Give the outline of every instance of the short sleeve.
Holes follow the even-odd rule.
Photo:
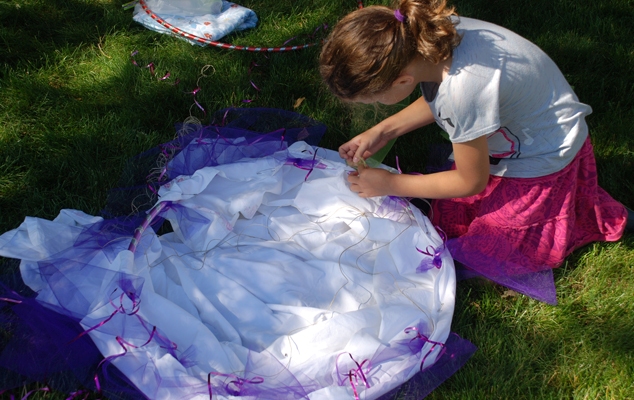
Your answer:
[[[481,136],[492,133],[500,127],[500,102],[501,60],[490,59],[485,62],[476,59],[473,64],[462,67],[454,77],[448,82],[444,104],[446,109],[446,115],[442,118],[450,118],[453,125],[448,124],[448,133],[451,141],[457,143],[469,141]],[[442,110],[438,110],[442,116]]]

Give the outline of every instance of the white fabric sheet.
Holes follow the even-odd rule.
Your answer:
[[[310,172],[286,161],[295,158],[313,160],[315,149],[301,141],[273,156],[202,169],[190,176],[181,176],[160,188],[160,202],[171,202],[182,208],[167,207],[166,215],[175,231],[158,237],[151,229],[145,230],[135,253],[126,250],[130,236],[111,242],[82,262],[100,268],[97,275],[75,268],[63,271],[65,278],[91,306],[69,310],[65,301],[63,312],[79,317],[100,351],[151,399],[209,399],[208,376],[214,389],[235,387],[235,376],[251,380],[242,385],[260,394],[260,398],[285,398],[280,394],[270,397],[278,387],[290,387],[289,372],[310,399],[354,399],[356,389],[361,399],[374,399],[415,375],[423,358],[426,367],[434,362],[442,348],[426,341],[421,351],[381,360],[381,351],[395,348],[397,342],[414,338],[405,328],[415,326],[432,341],[444,343],[449,334],[455,299],[455,271],[448,251],[442,252],[442,267],[416,272],[417,267],[429,257],[418,250],[442,249],[442,239],[418,208],[399,206],[386,212],[385,205],[396,203],[390,198],[362,199],[348,189],[346,177],[350,170],[333,151],[318,149],[315,159],[319,166]],[[0,256],[20,258],[24,282],[39,293],[37,299],[53,309],[62,310],[54,290],[39,268],[39,261],[50,259],[73,245],[83,230],[101,219],[76,210],[63,210],[53,222],[29,217],[19,228],[0,236]],[[363,369],[367,382],[357,379],[354,386],[345,374],[366,360]],[[133,297],[125,295],[122,278],[135,286]],[[233,398],[226,391],[216,390],[213,398]],[[128,313],[116,312],[118,306]]]

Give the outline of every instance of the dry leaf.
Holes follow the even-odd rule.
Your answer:
[[[302,97],[298,98],[295,102],[295,103],[293,107],[295,109],[299,107],[305,99],[305,97]]]

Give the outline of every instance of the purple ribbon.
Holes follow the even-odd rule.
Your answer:
[[[423,347],[425,343],[431,343],[432,347],[428,351],[423,358],[420,364],[420,373],[431,367],[423,368],[424,363],[426,359],[434,350],[437,346],[441,346],[442,349],[440,353],[437,358],[442,356],[446,349],[444,343],[433,341],[426,336],[420,333],[419,329],[416,327],[407,327],[404,331],[407,335],[411,332],[416,332],[416,336],[410,340],[410,343],[418,339],[423,340]],[[422,350],[422,345],[421,348],[415,352]]]
[[[50,392],[51,390],[48,386],[44,386],[44,387],[36,389],[34,389],[26,393],[21,399],[21,400],[25,400],[29,397],[34,393],[38,391]],[[9,399],[14,400],[15,398],[14,394],[9,394]],[[1,395],[5,394],[8,390],[0,390],[0,395]]]
[[[435,248],[432,246],[427,246],[426,250],[424,251],[416,247],[416,250],[421,253],[432,257],[431,261],[430,259],[424,258],[419,265],[416,270],[417,273],[421,273],[430,269],[434,267],[438,269],[442,268],[442,261],[441,257],[446,248],[446,242],[447,238],[445,233],[437,227],[438,232],[442,239],[442,246]]]
[[[213,392],[211,382],[211,376],[235,378],[225,383],[224,387],[227,393],[233,396],[241,396],[242,387],[246,384],[260,384],[264,382],[264,378],[257,376],[253,378],[249,379],[242,378],[234,374],[227,374],[215,372],[209,372],[207,381],[210,400],[213,398]]]
[[[258,96],[258,92],[262,91],[261,90],[253,81],[254,80],[250,80],[250,83],[253,88],[257,91],[254,99],[245,99],[241,101],[244,103],[250,103],[256,100]],[[251,76],[254,67],[259,67],[260,65],[254,62],[252,62],[248,70],[248,75]]]
[[[196,98],[196,94],[202,89],[200,87],[196,87],[193,91],[189,92],[186,92],[186,94],[192,94],[193,96],[194,102],[197,107],[201,110],[202,110],[203,114],[206,115],[206,111],[200,104],[197,100]]]
[[[3,301],[16,304],[21,304],[22,302],[23,301],[8,298],[0,297],[0,301]]]
[[[116,314],[121,313],[127,315],[134,315],[138,312],[139,308],[140,300],[137,302],[136,296],[134,294],[132,297],[128,296],[133,303],[131,312],[127,312],[123,304],[123,297],[128,293],[122,293],[119,297],[120,306],[116,306],[110,299],[109,302],[115,309],[112,314],[98,324],[82,332],[68,343],[69,344],[74,342],[83,336],[100,327],[104,325],[112,319]]]
[[[335,365],[338,376],[343,376],[348,377],[348,380],[353,390],[355,400],[359,400],[358,392],[356,387],[359,383],[360,379],[365,386],[365,387],[370,388],[370,385],[367,380],[366,375],[371,369],[369,360],[367,358],[360,363],[357,362],[350,353],[341,353],[337,356]],[[339,359],[343,354],[348,354],[352,361],[356,364],[357,368],[352,368],[346,373],[342,375],[339,371]],[[368,363],[365,373],[363,370],[363,367],[366,362]],[[343,380],[340,380],[338,385],[343,386],[344,382]]]
[[[139,52],[135,50],[130,54],[132,64],[140,68],[148,68],[150,73],[153,77],[155,77],[160,81],[164,81],[168,79],[171,75],[169,71],[166,72],[164,76],[160,77],[156,77],[155,72],[155,66],[153,62],[151,62],[144,67],[138,64],[138,63],[134,58],[138,53]],[[173,85],[177,85],[181,81],[177,78],[173,84]]]
[[[312,34],[308,35],[308,36],[311,40],[314,39],[314,38],[319,30],[324,29],[325,32],[328,28],[328,24],[325,23],[315,28]],[[295,36],[288,39],[282,44],[282,47],[285,46],[292,41],[298,37]]]
[[[327,165],[323,164],[318,160],[316,160],[316,150],[312,159],[295,158],[289,157],[284,165],[292,165],[300,169],[307,170],[308,172],[304,180],[305,182],[315,168],[320,169],[326,169]]]
[[[46,387],[31,390],[24,395],[21,400],[26,400],[32,394],[38,391],[49,392],[52,390],[49,387],[45,386]]]
[[[166,176],[168,172],[168,161],[173,158],[173,154],[177,152],[180,148],[173,144],[165,144],[160,146],[161,154],[164,158],[165,164],[161,169],[157,171],[153,171],[148,175],[146,176],[147,186],[150,191],[156,195],[158,195],[158,193],[154,187],[150,182],[155,182],[160,184]],[[198,138],[199,145],[201,141],[201,138]],[[155,179],[154,177],[158,175]]]
[[[78,391],[70,393],[70,396],[65,399],[66,400],[73,400],[77,399],[82,395],[84,395],[83,400],[86,400],[91,393],[89,391],[83,390],[78,390]]]
[[[96,325],[89,328],[82,332],[68,343],[72,343],[81,337],[102,326],[109,322],[117,314],[123,314],[127,316],[135,316],[141,323],[144,328],[149,331],[143,320],[136,314],[139,312],[140,300],[136,293],[132,283],[126,280],[120,280],[119,285],[123,288],[123,293],[118,297],[119,301],[118,307],[110,298],[109,303],[114,307],[114,311],[105,319]],[[162,346],[160,347],[167,348],[172,354],[177,346],[172,342],[165,339],[158,334],[156,326],[153,327],[146,342],[140,345],[136,345],[127,341],[120,336],[116,336],[116,340],[124,351],[120,353],[104,358],[98,365],[96,369],[103,368],[114,359],[126,355],[129,347],[134,348],[139,348],[148,345],[155,337],[160,337],[162,343],[170,342],[173,346],[168,347]],[[94,381],[98,392],[100,395],[102,390],[99,380],[98,374],[95,372]],[[133,303],[128,311],[123,303],[124,296],[127,296]],[[113,293],[120,289],[116,288]]]
[[[97,365],[97,369],[105,367],[109,363],[114,359],[126,355],[128,351],[128,346],[134,348],[138,348],[143,347],[150,343],[153,338],[156,331],[156,326],[154,326],[152,331],[147,341],[141,345],[135,345],[125,340],[121,336],[116,336],[116,340],[122,348],[123,352],[119,354],[112,355],[105,358]],[[94,377],[94,381],[98,392],[100,395],[102,391],[97,372]]]

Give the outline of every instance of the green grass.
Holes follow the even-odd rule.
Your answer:
[[[306,98],[296,110],[323,122],[329,127],[321,146],[333,149],[353,134],[370,126],[395,108],[347,107],[335,100],[321,85],[317,68],[319,46],[295,52],[266,54],[232,51],[194,46],[175,38],[151,32],[132,21],[131,12],[120,9],[125,0],[0,0],[0,233],[16,228],[26,216],[53,219],[62,208],[74,208],[96,215],[104,206],[109,188],[115,188],[129,158],[175,136],[173,125],[192,115],[208,123],[189,92],[200,86],[196,99],[210,112],[230,106],[249,107],[271,107],[292,110],[297,98]],[[508,296],[505,288],[488,283],[467,281],[459,283],[453,330],[480,348],[464,367],[429,396],[434,399],[634,399],[634,237],[628,234],[621,242],[592,244],[577,251],[555,273],[559,306],[551,306],[520,296]],[[634,207],[634,19],[633,0],[515,0],[454,0],[460,15],[484,19],[510,28],[538,44],[556,61],[582,101],[594,107],[589,119],[601,185],[619,201]],[[277,46],[294,36],[293,44],[312,42],[315,29],[325,23],[332,26],[337,19],[356,8],[356,1],[250,0],[238,3],[255,10],[260,20],[257,28],[225,38],[238,45]],[[400,138],[385,157],[385,163],[394,166],[396,155],[404,172],[424,171],[433,144],[443,140],[437,127],[430,127]],[[160,82],[145,69],[134,66],[129,55],[136,49],[138,65],[155,64],[158,77],[169,71],[172,78]],[[2,275],[15,271],[15,264],[1,259]],[[262,90],[257,93],[250,80]],[[181,84],[171,85],[177,77]]]

